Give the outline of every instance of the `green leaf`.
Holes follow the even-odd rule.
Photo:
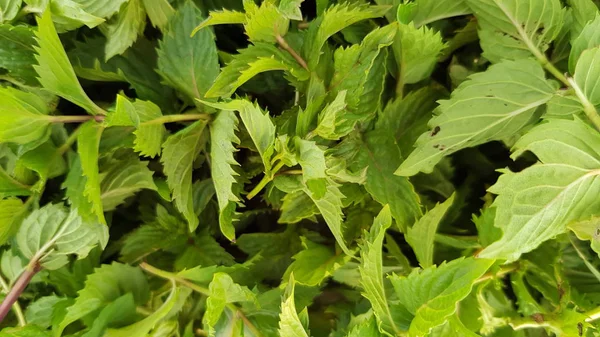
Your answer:
[[[104,335],[106,337],[120,337],[141,336],[145,336],[160,322],[175,314],[181,310],[186,298],[188,297],[191,292],[190,288],[178,287],[176,286],[175,282],[172,282],[172,289],[169,296],[161,306],[153,313],[142,320],[128,326],[116,329],[108,329]]]
[[[319,214],[319,209],[308,195],[302,191],[297,191],[295,192],[286,194],[282,199],[281,212],[278,222],[285,224],[293,224],[299,222],[304,219],[314,219],[315,215]]]
[[[51,19],[50,11],[46,11],[38,20],[38,29],[36,33],[36,38],[39,46],[34,47],[37,54],[36,58],[38,65],[34,65],[35,70],[39,76],[39,82],[45,89],[78,105],[91,114],[105,114],[104,110],[96,105],[86,94],[78,81],[75,73],[63,48]]]
[[[212,281],[209,286],[209,296],[206,303],[206,311],[203,318],[203,323],[209,330],[209,335],[214,332],[214,327],[217,323],[221,315],[228,304],[240,302],[256,302],[256,295],[246,287],[236,284],[228,274],[222,273],[215,273]]]
[[[400,305],[414,316],[410,324],[409,336],[424,336],[432,329],[444,323],[456,310],[456,304],[469,295],[475,281],[485,273],[494,262],[494,260],[467,258],[461,258],[441,265],[437,267],[433,266],[421,271],[416,270],[406,277],[395,275],[390,276],[390,280],[398,297]]]
[[[104,18],[96,16],[86,11],[79,3],[74,0],[60,0],[58,1],[52,1],[49,6],[50,11],[52,14],[52,19],[58,32],[62,33],[80,28],[84,25],[90,28],[94,28],[101,24],[105,21]]]
[[[430,173],[435,165],[444,157],[464,148],[479,145],[494,140],[500,140],[511,136],[536,120],[536,110],[552,98],[555,89],[553,85],[545,79],[542,67],[534,60],[521,60],[519,61],[507,61],[491,66],[487,71],[470,76],[468,81],[462,83],[452,94],[450,100],[440,101],[440,106],[436,109],[437,115],[429,123],[432,130],[421,135],[416,143],[417,147],[399,167],[395,174],[405,176],[412,176],[419,172]]]
[[[233,155],[237,151],[234,144],[239,144],[240,140],[235,134],[238,129],[238,119],[234,112],[226,110],[217,113],[217,116],[210,125],[211,151],[210,150],[211,164],[211,173],[215,188],[219,205],[220,214],[227,214],[232,208],[235,212],[236,203],[240,201],[233,189],[234,184],[236,184],[236,178],[239,174],[234,170],[232,166],[239,166]],[[235,239],[235,229],[231,221],[232,217],[224,216],[219,216],[219,222],[221,231],[225,237],[232,241]]]
[[[54,295],[44,296],[29,304],[25,312],[25,317],[29,325],[30,324],[34,324],[46,329],[51,327],[54,309],[59,303],[67,301],[67,298],[61,297]]]
[[[481,252],[479,256],[505,259],[511,261],[516,260],[521,254],[533,250],[545,241],[567,231],[567,225],[573,221],[584,220],[595,214],[593,210],[600,206],[594,197],[594,191],[600,187],[597,177],[600,166],[600,154],[595,150],[596,144],[600,144],[600,134],[578,119],[573,121],[563,120],[553,120],[536,127],[526,134],[514,145],[514,159],[525,151],[532,151],[541,163],[532,166],[518,173],[514,173],[505,170],[497,182],[489,191],[499,195],[494,202],[496,209],[495,224],[504,231],[503,237]],[[547,138],[550,133],[553,138]]]
[[[378,329],[376,320],[371,316],[370,318],[357,325],[350,331],[346,337],[380,337],[381,335]]]
[[[20,219],[24,214],[27,210],[27,209],[20,199],[12,198],[8,199],[0,199],[0,244],[5,244],[16,232],[18,228]]]
[[[474,13],[480,26],[479,36],[485,57],[494,62],[498,62],[503,59],[515,59],[528,58],[532,54],[537,57],[547,50],[549,45],[558,35],[563,25],[565,12],[559,0],[534,0],[523,2],[512,0],[495,0],[491,2],[486,0],[465,0]]]
[[[323,111],[319,114],[317,127],[311,132],[325,139],[334,140],[338,140],[352,131],[352,128],[345,128],[341,130],[338,127],[346,121],[345,115],[346,113],[346,90],[339,92],[335,99],[323,109]]]
[[[324,183],[316,189],[306,185],[303,190],[312,200],[325,220],[330,230],[336,239],[336,241],[344,253],[349,255],[353,255],[347,246],[344,240],[343,225],[342,200],[344,196],[340,191],[336,184],[328,179],[318,181]],[[313,192],[314,189],[317,193]]]
[[[584,28],[588,23],[596,18],[598,14],[598,8],[595,3],[591,0],[568,0],[567,2],[572,10],[573,21],[570,28],[571,32],[571,39],[573,39],[580,35],[580,34]]]
[[[80,259],[85,258],[96,245],[106,246],[108,239],[108,228],[102,224],[85,222],[74,209],[68,214],[62,206],[54,204],[48,204],[30,214],[22,223],[16,235],[16,242],[22,255],[31,260],[39,260],[41,265],[50,270],[55,270],[65,265],[69,261],[68,256],[74,254]]]
[[[265,169],[265,174],[270,175],[271,165],[271,157],[274,151],[275,135],[275,127],[269,115],[268,111],[263,112],[261,108],[257,104],[253,104],[249,101],[242,99],[237,99],[226,103],[212,103],[201,101],[202,103],[217,109],[235,111],[239,111],[241,119],[262,159]]]
[[[228,24],[245,24],[247,20],[246,14],[241,12],[233,11],[224,8],[223,10],[219,11],[211,11],[208,18],[207,18],[194,29],[191,34],[192,35],[196,34],[200,30],[207,27],[215,25]]]
[[[162,32],[166,29],[170,19],[175,14],[175,10],[171,6],[168,0],[142,0],[143,5],[147,12],[149,18],[153,26],[159,28]]]
[[[86,179],[83,194],[91,204],[91,209],[101,223],[106,223],[102,203],[100,184],[99,169],[98,164],[100,139],[104,128],[93,120],[83,124],[80,128],[77,138],[78,142],[78,152],[81,163],[82,172]]]
[[[574,90],[581,90],[587,101],[593,105],[597,105],[600,104],[600,88],[597,89],[597,85],[600,80],[597,77],[599,70],[594,67],[600,60],[600,47],[596,47],[584,51],[577,62],[574,75],[574,79],[579,88]]]
[[[381,332],[385,331],[396,334],[400,331],[394,320],[389,308],[384,286],[382,263],[382,246],[386,230],[392,225],[392,220],[390,208],[386,204],[375,219],[369,232],[365,234],[365,240],[360,250],[361,262],[359,269],[363,291],[363,296],[369,300],[376,318],[378,327]]]
[[[304,0],[282,0],[279,5],[279,12],[289,19],[293,20],[302,21],[302,13],[300,7]]]
[[[152,102],[148,101],[136,100],[132,102],[122,95],[117,95],[115,111],[109,114],[105,121],[106,126],[135,126],[137,130],[133,133],[136,135],[134,150],[140,152],[141,155],[147,156],[152,158],[160,154],[163,140],[167,133],[166,129],[162,123],[152,123],[152,121],[161,117],[162,115],[160,108]]]
[[[158,51],[158,71],[166,83],[187,96],[191,103],[195,99],[202,99],[216,78],[219,73],[219,66],[217,52],[214,37],[210,30],[202,30],[190,38],[189,34],[201,21],[201,11],[189,0],[183,4],[170,21],[162,40],[160,41]]]
[[[104,33],[107,37],[105,51],[105,59],[108,60],[116,55],[123,54],[137,40],[138,36],[143,34],[144,29],[146,25],[146,11],[141,0],[129,0],[119,12],[116,17],[104,26],[100,27],[105,31]]]
[[[408,24],[399,24],[398,34],[395,41],[394,49],[400,70],[400,83],[405,84],[410,84],[418,82],[430,76],[437,62],[438,57],[444,46],[441,35],[426,27],[416,28],[412,22]]]
[[[421,210],[419,204],[419,196],[415,193],[414,188],[407,178],[395,176],[394,171],[401,162],[402,158],[397,145],[390,133],[387,129],[380,130],[376,129],[368,133],[360,143],[359,152],[356,158],[350,159],[356,162],[359,168],[363,168],[367,167],[367,178],[365,187],[371,196],[382,205],[388,204],[395,220],[400,229],[404,230],[409,226],[413,224],[415,220],[421,216]]]
[[[4,328],[0,333],[0,337],[49,337],[50,333],[46,330],[36,325],[27,325],[23,327],[14,327]]]
[[[417,28],[433,22],[452,17],[470,14],[471,12],[466,0],[445,1],[427,0],[415,0],[416,7],[412,20]]]
[[[22,183],[10,175],[0,167],[0,196],[4,197],[19,196],[26,196],[31,194],[31,186],[26,185]]]
[[[20,25],[18,26],[13,26],[5,24],[0,24],[0,69],[5,69],[11,77],[30,85],[38,85],[37,74],[31,65],[35,64],[35,53],[34,46],[37,44],[35,39],[34,30],[29,27]]]
[[[318,17],[311,25],[308,31],[303,48],[303,54],[307,59],[309,67],[312,71],[318,65],[322,49],[329,38],[343,29],[355,23],[365,20],[383,16],[389,8],[388,6],[360,6],[343,4],[331,7],[325,11],[323,15]]]
[[[163,154],[161,158],[169,187],[173,194],[173,198],[178,210],[183,214],[189,225],[190,231],[195,230],[200,222],[194,212],[192,193],[192,175],[193,163],[200,151],[205,145],[205,139],[203,136],[203,132],[206,126],[206,121],[198,121],[171,136],[163,143]]]
[[[296,275],[296,282],[309,286],[318,286],[351,258],[344,254],[336,254],[333,250],[326,246],[312,242],[304,237],[301,237],[304,248],[301,252],[293,256],[294,262],[288,268],[283,278],[288,280],[292,275]]]
[[[599,234],[600,222],[600,218],[594,216],[589,219],[568,223],[568,228],[575,233],[576,236],[581,240],[590,241],[591,248],[600,256],[600,238]]]
[[[19,11],[22,4],[22,0],[2,0],[0,3],[0,23],[7,21],[12,21],[17,15]]]
[[[116,299],[105,306],[99,313],[93,321],[89,330],[81,337],[102,337],[106,331],[107,327],[110,325],[122,325],[135,320],[136,314],[136,305],[132,293],[128,293]]]
[[[245,29],[250,41],[255,42],[260,42],[275,43],[278,37],[282,37],[287,33],[289,26],[289,19],[280,13],[276,5],[269,1],[266,1],[261,3],[260,7],[246,12],[246,18]]]
[[[84,288],[80,290],[74,304],[68,307],[64,318],[53,328],[54,336],[61,336],[64,329],[72,323],[94,312],[99,309],[109,305],[125,294],[132,294],[135,302],[139,305],[143,304],[148,300],[149,288],[145,275],[139,268],[114,262],[110,264],[103,265],[87,277]]]
[[[600,29],[600,14],[594,20],[589,22],[583,27],[581,32],[572,42],[572,46],[569,57],[569,72],[574,73],[579,59],[582,53],[586,50],[600,45],[600,35],[598,29]]]
[[[105,18],[109,18],[116,14],[122,6],[120,6],[130,0],[72,0],[79,4],[84,11],[98,17]]]
[[[280,336],[293,337],[309,337],[309,335],[305,329],[296,310],[296,305],[294,299],[295,282],[293,273],[288,277],[288,282],[281,307],[281,312],[279,316],[279,329],[278,331]]]
[[[2,101],[0,108],[0,114],[2,117],[0,120],[0,142],[11,142],[19,144],[23,144],[33,142],[42,138],[47,134],[48,128],[52,121],[46,104],[40,97],[34,94],[18,90],[8,87],[0,87],[0,101]]]
[[[413,227],[409,227],[407,232],[406,239],[413,249],[422,268],[427,268],[433,266],[433,259],[435,235],[438,227],[441,221],[454,201],[454,194],[442,204],[438,204],[417,221]]]
[[[148,162],[140,161],[135,155],[122,160],[116,160],[110,163],[107,169],[102,172],[100,176],[100,180],[101,198],[104,211],[111,211],[124,202],[127,198],[132,196],[142,189],[157,190],[153,180],[153,172],[148,169]]]
[[[308,74],[289,54],[284,52],[272,45],[260,42],[245,49],[242,49],[238,55],[234,55],[232,60],[225,66],[219,74],[214,83],[206,93],[205,97],[230,97],[239,87],[259,74],[264,72],[282,70],[287,72],[301,81],[308,79]]]

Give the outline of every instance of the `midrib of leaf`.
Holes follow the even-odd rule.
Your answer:
[[[447,152],[454,148],[460,148],[461,146],[477,136],[478,135],[484,133],[488,130],[507,120],[509,120],[518,115],[543,104],[550,100],[551,96],[545,98],[526,105],[521,108],[514,111],[502,118],[490,124],[477,133],[469,134],[454,134],[445,138],[439,138],[439,140],[451,139],[456,137],[471,136],[439,152]],[[460,118],[452,120],[453,122],[472,118],[479,118],[483,116],[494,117],[498,115],[488,115],[482,114],[478,115],[467,116]],[[433,154],[412,165],[415,166],[427,161],[432,158],[438,154]],[[479,99],[482,97],[475,97],[468,99],[455,102],[455,103],[467,101],[473,99]],[[516,102],[506,101],[518,105],[520,104]]]
[[[29,189],[32,187],[31,186],[24,184],[17,180],[11,176],[0,166],[0,177],[4,178],[2,179],[7,179],[9,182],[20,187],[24,189]]]

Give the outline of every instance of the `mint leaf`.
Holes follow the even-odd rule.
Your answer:
[[[289,20],[279,12],[278,7],[270,1],[262,2],[258,8],[254,8],[251,10],[246,10],[246,15],[245,30],[251,42],[265,42],[272,43],[276,42],[277,37],[283,36],[287,33],[289,25]]]
[[[119,54],[123,54],[137,39],[139,35],[143,34],[145,26],[146,11],[141,0],[130,0],[122,7],[114,21],[110,22],[103,28],[107,37],[107,41],[105,49],[105,59],[108,60],[114,56]]]
[[[301,238],[305,249],[293,256],[294,262],[288,268],[283,278],[288,279],[293,275],[301,275],[295,282],[309,286],[318,286],[329,276],[349,260],[349,256],[342,254],[337,254],[326,246],[315,243],[305,238]]]
[[[279,333],[281,336],[300,337],[308,337],[309,335],[305,329],[296,310],[296,307],[294,299],[295,281],[292,273],[289,278],[281,308],[279,327]]]
[[[178,210],[183,214],[189,225],[190,231],[195,230],[199,223],[198,217],[194,214],[192,195],[192,175],[193,163],[200,150],[204,147],[205,139],[203,133],[207,123],[203,121],[198,121],[171,136],[163,143],[163,155],[160,160],[163,163],[168,185],[173,194],[173,198]]]
[[[192,1],[187,0],[181,8],[170,20],[163,39],[159,42],[158,55],[158,70],[164,80],[169,85],[186,95],[189,101],[203,98],[218,74],[219,68],[214,38],[210,30],[202,30],[190,38],[189,35],[194,28],[201,20],[201,12]]]
[[[72,102],[80,106],[93,115],[104,114],[104,110],[97,106],[86,94],[77,79],[75,73],[63,48],[51,19],[50,11],[46,11],[38,21],[38,29],[36,33],[36,38],[38,46],[34,47],[37,54],[36,58],[38,65],[33,66],[38,75],[38,79],[41,85],[47,90]]]
[[[421,266],[425,268],[431,267],[433,264],[434,242],[437,229],[442,219],[454,201],[454,194],[443,203],[437,205],[417,221],[413,227],[409,227],[407,232],[406,239],[413,249]]]
[[[168,0],[142,0],[143,5],[147,12],[149,19],[153,26],[158,28],[161,30],[165,30],[170,19],[175,13],[175,12]]]
[[[13,26],[6,24],[0,24],[0,68],[8,71],[8,75],[18,80],[30,85],[36,85],[38,82],[36,78],[37,74],[32,66],[35,62],[35,53],[34,46],[36,45],[34,31],[32,28],[24,26]]]
[[[47,134],[48,128],[52,120],[45,102],[38,96],[34,94],[21,91],[9,87],[5,88],[0,88],[0,99],[3,103],[0,109],[0,113],[3,117],[0,121],[0,142],[11,142],[21,144],[29,143],[42,138]]]
[[[224,110],[219,112],[214,121],[210,124],[211,152],[211,171],[221,215],[219,217],[219,224],[222,232],[228,239],[233,241],[235,238],[235,229],[233,226],[231,213],[235,212],[236,204],[239,200],[233,189],[234,184],[236,184],[236,178],[239,174],[233,169],[232,165],[239,166],[234,157],[234,153],[237,151],[234,145],[240,142],[235,133],[237,131],[238,117],[231,111]]]
[[[568,222],[582,220],[591,216],[595,207],[595,199],[589,197],[588,193],[596,185],[596,173],[598,166],[598,155],[593,147],[600,139],[596,131],[592,129],[581,121],[577,119],[573,121],[561,120],[552,120],[533,129],[515,144],[514,158],[527,150],[534,153],[541,162],[517,174],[506,170],[490,191],[499,195],[494,202],[496,209],[495,224],[503,230],[503,237],[485,249],[479,256],[505,259],[512,261],[516,259],[523,253],[533,250],[543,242],[566,231]],[[550,133],[554,136],[551,140],[545,136]],[[544,146],[552,141],[552,147]],[[573,147],[580,150],[572,152]],[[527,211],[521,206],[526,204]],[[546,214],[554,214],[551,218]]]
[[[21,217],[23,216],[27,209],[23,204],[21,200],[14,198],[7,199],[0,199],[0,243],[6,243],[16,232],[18,228],[18,223]]]
[[[442,101],[436,111],[438,115],[430,120],[429,125],[432,130],[421,135],[417,141],[417,147],[399,167],[395,174],[406,176],[412,176],[419,172],[430,173],[435,165],[445,156],[464,148],[511,136],[533,121],[537,109],[551,99],[555,88],[545,79],[543,69],[536,62],[529,60],[507,61],[490,67],[486,72],[473,75],[453,92],[450,100]],[[462,123],[467,118],[470,123]]]
[[[78,153],[80,158],[82,173],[86,178],[83,194],[91,204],[91,210],[102,223],[106,223],[102,202],[99,171],[98,162],[100,138],[104,129],[101,125],[93,121],[89,121],[82,126],[77,138],[78,142]]]

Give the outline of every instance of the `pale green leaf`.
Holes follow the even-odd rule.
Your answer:
[[[3,329],[0,333],[0,337],[51,337],[50,333],[46,330],[36,325],[27,325],[23,327],[8,327]]]
[[[410,324],[409,336],[424,336],[432,329],[444,323],[457,309],[457,303],[469,295],[475,281],[485,273],[495,260],[467,258],[461,258],[441,265],[438,267],[434,266],[421,271],[416,270],[406,277],[393,274],[390,278],[401,305],[414,316]]]
[[[114,112],[109,113],[105,121],[106,126],[135,126],[137,130],[133,133],[136,135],[134,150],[145,156],[154,157],[160,154],[162,142],[167,132],[162,123],[152,123],[152,120],[162,117],[161,109],[153,103],[149,101],[136,100],[132,102],[122,95],[117,95],[116,106]]]
[[[158,71],[166,82],[169,85],[186,95],[191,102],[195,99],[202,99],[215,80],[219,72],[218,56],[213,34],[210,30],[202,30],[190,38],[190,33],[201,21],[201,11],[195,6],[193,2],[188,0],[179,9],[170,21],[162,40],[160,41],[158,51]]]
[[[154,173],[148,169],[148,162],[140,161],[135,155],[122,160],[115,160],[101,173],[100,178],[101,199],[104,211],[111,211],[124,202],[126,198],[130,197],[142,189],[157,190],[152,177]]]
[[[200,30],[210,26],[224,24],[245,24],[247,19],[246,18],[246,14],[241,12],[233,11],[226,9],[219,11],[211,11],[208,18],[207,18],[202,22],[192,31],[192,35],[196,34]]]
[[[144,304],[148,300],[149,288],[147,280],[140,268],[114,262],[110,265],[106,264],[98,268],[91,274],[87,276],[84,288],[80,290],[74,304],[67,308],[65,316],[57,325],[53,330],[55,337],[61,336],[63,331],[67,326],[93,312],[110,304],[127,293],[132,294],[136,304],[140,305]]]
[[[437,63],[438,57],[444,47],[440,33],[437,33],[426,27],[416,28],[413,23],[405,24],[400,23],[394,45],[394,50],[400,70],[400,80],[402,84],[410,84],[418,82],[430,76],[434,68]]]
[[[22,0],[0,0],[0,23],[5,22],[9,22],[13,20],[17,15],[20,9],[22,4]]]
[[[324,194],[326,184],[325,179],[327,178],[326,169],[325,151],[318,146],[315,142],[301,139],[297,137],[294,140],[294,144],[298,152],[297,160],[302,168],[302,174],[303,180],[307,187],[311,190],[313,195],[318,198]]]
[[[33,302],[28,305],[25,313],[25,317],[28,323],[37,325],[43,328],[49,328],[52,324],[53,313],[54,309],[59,303],[67,300],[67,298],[61,297],[54,295],[46,296],[37,299]]]
[[[361,142],[356,158],[348,160],[356,163],[360,169],[367,168],[367,178],[365,187],[371,196],[382,205],[388,204],[398,227],[402,230],[413,224],[415,220],[421,216],[421,210],[419,204],[419,196],[415,193],[414,188],[407,178],[396,176],[393,173],[397,165],[401,164],[402,157],[397,145],[392,135],[385,128],[380,130],[376,129],[368,133]]]
[[[493,205],[497,208],[495,224],[503,230],[503,237],[481,252],[480,256],[506,259],[510,261],[516,260],[520,255],[534,249],[544,242],[567,231],[567,225],[574,221],[589,219],[600,204],[594,196],[600,189],[600,181],[597,177],[600,172],[600,155],[596,150],[600,144],[600,135],[596,131],[578,119],[572,120],[553,120],[536,127],[527,133],[515,144],[513,157],[517,157],[525,151],[532,151],[541,162],[518,173],[504,171],[495,185],[489,191],[498,195]]]
[[[154,327],[160,322],[175,314],[181,310],[186,298],[188,297],[191,292],[190,288],[177,287],[174,281],[172,283],[172,288],[168,298],[165,301],[156,311],[143,319],[133,324],[117,329],[108,329],[104,335],[106,337],[120,337],[143,336],[147,336]]]
[[[219,272],[214,274],[213,279],[209,286],[209,295],[206,302],[206,310],[203,319],[203,323],[209,330],[209,335],[214,333],[214,328],[227,305],[228,304],[240,302],[256,302],[256,295],[249,289],[247,287],[236,284],[228,274]]]
[[[23,25],[15,26],[4,24],[0,24],[0,69],[5,69],[11,77],[30,85],[34,85],[38,84],[37,75],[32,65],[35,64],[35,52],[34,47],[36,43],[34,32],[32,28]]]
[[[49,7],[56,30],[60,33],[74,30],[85,25],[89,28],[94,28],[103,23],[106,19],[94,15],[86,11],[83,6],[74,0],[59,0],[57,1],[51,1]]]
[[[23,204],[21,200],[14,198],[9,199],[4,199],[0,200],[0,244],[6,243],[16,232],[18,228],[20,218],[23,216],[27,209]]]
[[[572,94],[564,94],[560,92],[552,98],[547,104],[546,114],[543,116],[546,118],[571,118],[574,116],[583,112],[583,107],[581,103],[577,97]]]
[[[353,255],[347,246],[344,240],[343,227],[342,199],[344,196],[340,191],[336,184],[327,179],[323,179],[324,186],[318,190],[317,195],[308,186],[304,188],[304,192],[308,195],[315,204],[326,222],[329,228],[343,252],[349,255]]]
[[[281,307],[281,312],[279,316],[279,329],[278,331],[280,336],[293,337],[309,337],[309,335],[305,329],[299,316],[296,310],[296,306],[294,297],[295,283],[293,272],[288,278],[288,282]]]
[[[422,134],[417,141],[416,148],[399,167],[395,174],[411,177],[420,171],[427,173],[432,172],[433,167],[444,157],[464,148],[479,145],[494,140],[500,140],[511,136],[536,120],[536,110],[550,100],[556,88],[545,79],[542,67],[534,60],[521,60],[519,61],[506,61],[492,66],[485,72],[472,75],[455,90],[449,100],[439,101],[440,105],[436,110],[438,115],[428,122],[433,131]]]
[[[302,13],[300,7],[304,0],[282,0],[279,4],[279,10],[283,15],[289,19],[293,20],[302,21]]]
[[[559,34],[563,25],[565,12],[559,0],[534,0],[530,1],[510,0],[465,0],[474,13],[479,23],[481,44],[484,51],[484,56],[494,62],[498,62],[503,59],[515,59],[528,57],[533,53],[536,57],[547,50],[549,45]]]
[[[309,286],[318,286],[328,277],[332,275],[335,271],[348,261],[350,257],[344,254],[337,254],[330,248],[326,246],[312,242],[304,237],[301,237],[305,249],[293,256],[294,262],[288,268],[283,278],[288,280],[293,273],[297,283]]]
[[[600,82],[600,67],[597,66],[600,64],[600,47],[596,47],[584,51],[581,55],[577,62],[574,75],[574,79],[578,86],[576,90],[580,89],[587,101],[593,105],[597,105],[600,104],[600,89],[598,86],[598,82]]]
[[[108,227],[98,223],[89,223],[82,220],[74,209],[69,214],[61,205],[49,204],[30,214],[22,223],[16,235],[16,243],[24,257],[31,259],[39,259],[42,266],[48,269],[55,270],[68,263],[68,256],[74,254],[80,259],[85,258],[94,247],[98,245],[105,246],[108,239]]]
[[[31,186],[24,184],[15,178],[10,175],[0,166],[0,197],[22,196],[26,196],[31,194]]]
[[[310,70],[314,70],[319,63],[322,48],[329,38],[343,29],[355,23],[365,20],[383,16],[390,6],[360,6],[343,4],[328,8],[323,15],[318,17],[311,25],[307,33],[305,42],[303,48],[303,54],[307,59]]]
[[[399,28],[395,23],[375,30],[366,35],[360,45],[354,45],[348,48],[338,48],[334,54],[334,71],[330,86],[332,97],[335,93],[339,99],[341,92],[346,91],[346,102],[348,106],[345,115],[346,121],[337,126],[340,131],[352,130],[355,123],[368,121],[373,118],[380,107],[381,96],[383,89],[383,84],[386,74],[385,66],[387,53],[383,49],[392,44]],[[345,132],[340,132],[343,136]]]
[[[390,208],[386,205],[375,219],[369,232],[365,234],[365,239],[360,251],[361,261],[359,268],[361,283],[363,290],[363,296],[369,300],[373,309],[380,331],[386,331],[390,333],[396,333],[401,330],[397,327],[389,307],[384,286],[382,260],[382,246],[386,231],[392,224],[392,220]]]
[[[99,107],[86,95],[78,81],[75,73],[63,48],[51,19],[50,11],[46,11],[38,21],[38,28],[36,35],[39,46],[35,47],[37,53],[36,58],[38,65],[33,66],[39,76],[39,81],[45,89],[74,103],[80,106],[92,114],[104,114],[104,110]]]
[[[318,121],[317,128],[311,132],[325,139],[334,140],[338,140],[352,131],[352,128],[346,128],[342,130],[336,131],[339,125],[346,121],[345,117],[346,111],[346,91],[344,90],[339,92],[335,99],[322,110],[318,117]]]
[[[414,16],[412,19],[416,27],[420,27],[427,24],[447,18],[470,14],[471,12],[466,0],[443,1],[433,0],[415,0],[416,7],[414,11]]]
[[[206,93],[206,97],[230,97],[235,91],[239,87],[257,75],[264,72],[282,70],[288,72],[299,80],[307,80],[308,74],[290,55],[270,44],[264,43],[257,43],[240,51],[240,54],[234,55],[232,60],[225,66],[217,77],[214,83]]]
[[[123,54],[137,39],[139,35],[142,35],[146,24],[146,11],[141,0],[129,0],[119,12],[115,18],[108,22],[105,26],[101,27],[107,37],[105,51],[105,59],[108,60],[116,55]]]
[[[118,12],[122,5],[131,0],[72,0],[79,4],[84,11],[98,17],[107,18],[112,16]]]
[[[457,315],[454,315],[449,317],[446,323],[435,328],[431,332],[428,336],[431,337],[479,337],[480,335],[468,329],[461,321]]]
[[[163,154],[161,158],[169,187],[173,194],[173,198],[178,210],[182,213],[188,222],[190,230],[195,230],[199,223],[198,217],[194,213],[192,193],[192,175],[193,163],[200,151],[204,146],[203,132],[206,126],[206,121],[198,121],[175,134],[170,136],[163,144]]]
[[[569,71],[574,74],[576,67],[577,63],[582,53],[586,50],[600,45],[600,15],[597,15],[594,20],[589,22],[583,27],[581,32],[572,42],[572,46],[569,57]]]
[[[0,106],[0,114],[2,117],[0,120],[0,142],[10,142],[19,144],[23,144],[32,142],[42,138],[47,133],[48,128],[52,121],[46,104],[39,96],[9,87],[0,87],[0,100],[2,103]]]
[[[83,124],[80,128],[77,136],[78,144],[77,150],[81,161],[82,174],[86,177],[85,186],[83,192],[84,195],[92,205],[92,210],[101,223],[106,223],[102,203],[100,185],[99,169],[98,164],[100,139],[104,128],[99,124],[92,120]]]
[[[572,14],[573,20],[570,29],[571,39],[573,39],[580,35],[585,26],[591,21],[595,19],[599,13],[598,12],[598,8],[595,3],[591,0],[568,0],[567,2],[572,10]]]
[[[590,241],[591,248],[600,256],[600,217],[594,216],[590,218],[585,220],[568,223],[568,228],[575,233],[576,236],[581,240]]]
[[[420,264],[423,268],[427,268],[433,266],[433,259],[435,235],[438,227],[441,221],[454,201],[454,194],[443,203],[435,206],[435,207],[426,213],[417,221],[413,227],[409,227],[407,232],[406,239],[413,249]]]
[[[158,28],[161,30],[165,30],[169,21],[175,12],[168,0],[142,0],[143,5],[147,12],[149,18],[153,26]]]
[[[102,337],[106,331],[107,327],[110,325],[122,325],[135,320],[136,316],[136,304],[132,293],[127,293],[109,303],[103,308],[99,312],[93,321],[89,329],[82,337]]]
[[[361,323],[353,327],[350,331],[346,337],[380,337],[383,335],[378,331],[377,322],[371,314],[371,317],[365,320]]]
[[[263,112],[261,108],[256,104],[252,104],[249,100],[237,99],[226,103],[211,103],[202,101],[202,103],[220,110],[228,110],[239,111],[240,117],[262,159],[265,169],[265,173],[269,176],[271,168],[271,156],[274,150],[275,136],[275,127],[269,115],[268,111]]]
[[[280,13],[276,5],[269,1],[264,1],[257,10],[246,11],[246,18],[245,29],[250,41],[255,42],[262,42],[275,43],[277,38],[283,36],[287,33],[289,26],[289,19]]]
[[[296,192],[289,193],[284,196],[282,200],[282,204],[280,208],[281,214],[278,220],[279,223],[288,224],[296,223],[304,219],[314,219],[315,215],[319,214],[319,210],[315,204],[305,192],[301,191],[294,191]]]
[[[232,166],[239,166],[234,157],[234,153],[237,151],[234,144],[239,144],[240,141],[235,134],[238,128],[238,119],[234,112],[226,110],[217,113],[217,117],[210,123],[210,135],[211,147],[210,156],[211,174],[214,184],[220,211],[226,213],[228,208],[233,208],[235,211],[236,203],[240,201],[234,192],[233,187],[236,182],[236,178],[239,174],[234,170]],[[221,231],[228,239],[233,241],[235,238],[235,229],[232,222],[228,221],[232,217],[219,217],[219,222]]]

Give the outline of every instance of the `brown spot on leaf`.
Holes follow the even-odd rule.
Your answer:
[[[432,130],[431,135],[432,137],[437,135],[441,129],[440,126],[437,126]]]
[[[531,314],[531,318],[537,323],[540,324],[544,322],[544,316],[540,313],[536,313],[532,315]]]

